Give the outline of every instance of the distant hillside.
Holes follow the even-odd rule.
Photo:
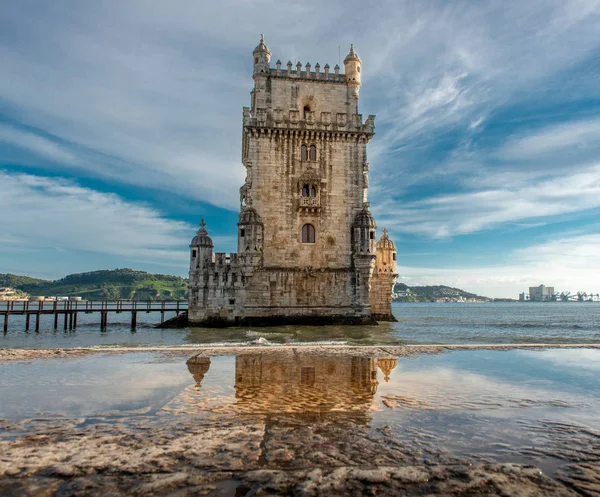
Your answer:
[[[33,296],[80,296],[85,299],[129,299],[148,300],[181,299],[187,298],[187,279],[175,276],[149,273],[130,269],[117,269],[115,270],[103,270],[69,275],[56,281],[52,281],[8,274],[0,274],[0,287],[5,286],[14,288]]]
[[[434,302],[440,299],[466,299],[486,301],[491,299],[459,289],[442,285],[430,286],[413,286],[409,287],[402,283],[396,283],[394,291],[398,296],[394,301],[401,302]]]

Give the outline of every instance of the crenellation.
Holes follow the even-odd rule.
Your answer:
[[[311,70],[311,64],[297,62],[295,72],[290,60],[283,71],[279,59],[274,69],[269,66],[271,54],[262,37],[254,52],[254,87],[251,93],[251,107],[243,107],[242,160],[247,172],[245,183],[240,188],[240,219],[238,223],[238,252],[230,254],[212,251],[213,245],[203,223],[191,246],[189,321],[199,324],[228,324],[263,321],[270,323],[308,318],[330,322],[366,322],[376,316],[380,319],[391,319],[391,291],[395,277],[395,266],[381,266],[391,252],[381,252],[380,245],[388,233],[377,244],[375,238],[377,227],[368,202],[368,178],[367,145],[374,135],[374,114],[365,119],[358,111],[361,62],[353,47],[344,61],[345,75],[336,64],[333,75],[327,63],[322,73],[319,63]]]

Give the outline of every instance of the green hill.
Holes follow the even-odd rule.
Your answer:
[[[0,274],[0,287],[5,286],[14,288],[33,296],[79,296],[85,299],[131,299],[144,300],[187,299],[187,279],[175,276],[149,273],[130,269],[116,269],[114,270],[103,270],[69,275],[61,279],[52,281],[8,274]]]
[[[480,296],[460,289],[442,285],[430,286],[414,286],[408,287],[406,284],[400,283],[395,284],[394,292],[399,295],[394,301],[401,302],[434,302],[440,299],[465,299],[486,301],[491,300],[486,297]]]

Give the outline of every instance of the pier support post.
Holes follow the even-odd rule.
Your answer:
[[[4,333],[7,333],[8,331],[9,316],[8,311],[5,315],[4,324],[4,330],[3,328]]]
[[[54,318],[54,329],[57,330],[58,328],[58,320],[59,316],[58,312],[55,311]]]
[[[131,329],[134,330],[136,329],[137,323],[137,311],[133,310],[135,311],[132,311],[131,320]]]
[[[107,327],[108,316],[108,312],[104,311],[101,311],[101,328],[104,329]]]
[[[35,328],[35,332],[38,333],[40,332],[40,327],[41,315],[40,313],[36,313],[36,319]]]
[[[78,312],[75,312],[74,315],[73,327],[76,328],[77,328],[77,322],[78,316]]]
[[[165,311],[163,310],[161,310],[161,324],[164,323],[165,313]]]
[[[69,312],[69,329],[72,330],[73,328],[73,324],[74,314],[71,310],[71,312]]]
[[[25,323],[25,331],[28,332],[30,331],[30,314],[28,313],[26,314]]]
[[[67,330],[68,324],[68,314],[65,310],[64,317],[64,330]]]

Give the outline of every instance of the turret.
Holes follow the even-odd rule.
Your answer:
[[[255,48],[253,52],[254,62],[254,77],[258,74],[266,74],[269,72],[270,64],[271,53],[265,43],[264,39],[264,35],[261,34],[261,39],[259,45]]]
[[[383,234],[376,246],[376,254],[375,269],[371,284],[370,305],[372,315],[379,321],[394,321],[396,320],[392,313],[392,305],[393,293],[397,275],[396,246],[388,235],[387,229],[383,229]]]
[[[382,236],[376,245],[376,253],[377,257],[376,262],[376,273],[388,273],[395,275],[397,271],[397,263],[396,259],[397,251],[395,243],[388,237],[388,230],[384,228]]]
[[[209,264],[213,262],[213,241],[208,235],[204,218],[202,218],[200,228],[190,244],[191,253],[190,254],[190,273],[204,269]]]
[[[381,358],[377,360],[378,368],[383,372],[384,376],[385,382],[388,382],[392,371],[396,368],[398,363],[398,359],[394,357],[388,358]]]
[[[252,254],[257,255],[263,253],[263,232],[264,226],[261,217],[253,207],[246,207],[240,214],[238,225],[238,254]]]
[[[353,243],[353,250],[355,255],[366,255],[375,256],[375,235],[377,227],[375,221],[368,208],[368,203],[365,203],[364,207],[356,216],[353,225],[353,231],[352,235]]]
[[[344,60],[345,77],[353,96],[358,99],[359,91],[361,84],[361,61],[354,49],[353,45],[351,45],[350,51]]]

